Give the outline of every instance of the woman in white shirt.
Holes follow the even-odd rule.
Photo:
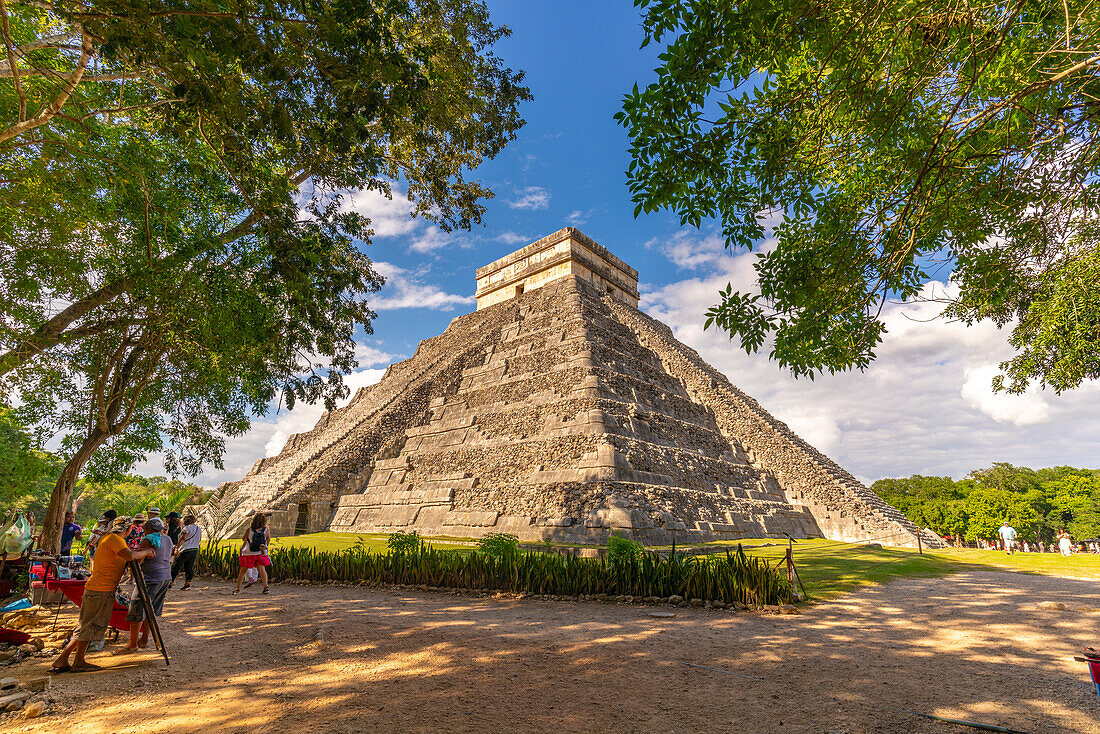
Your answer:
[[[193,515],[189,515],[184,518],[184,526],[180,536],[180,541],[174,552],[175,558],[171,570],[172,584],[182,569],[185,574],[185,583],[181,590],[189,589],[194,576],[194,568],[201,544],[202,530],[196,523],[196,519]]]
[[[1072,545],[1070,535],[1061,527],[1057,536],[1060,551],[1063,556],[1070,556],[1072,553]]]

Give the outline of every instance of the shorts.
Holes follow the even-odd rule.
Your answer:
[[[259,554],[255,555],[240,555],[240,567],[247,569],[254,568],[260,566],[268,567],[272,565],[269,557],[265,554]]]
[[[78,626],[75,639],[81,642],[91,642],[103,638],[109,624],[114,607],[114,592],[94,591],[85,589],[81,603]]]
[[[163,606],[170,580],[147,582],[146,587],[149,599],[154,615],[159,618],[162,613]],[[145,610],[139,594],[135,594],[130,603],[126,619],[131,622],[139,622],[145,620]]]

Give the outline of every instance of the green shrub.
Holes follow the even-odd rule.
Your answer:
[[[399,555],[416,555],[421,549],[422,543],[421,538],[416,531],[407,532],[399,531],[389,535],[387,541],[387,546],[391,553]]]
[[[477,547],[478,551],[494,558],[511,558],[519,554],[519,540],[517,536],[511,534],[501,533],[494,533],[484,537],[477,542]]]
[[[635,565],[643,558],[646,552],[642,544],[626,538],[617,533],[613,533],[609,537],[606,544],[606,558],[610,566]]]
[[[613,564],[605,558],[582,558],[570,555],[530,552],[499,558],[482,553],[463,553],[439,550],[422,543],[415,533],[400,534],[417,538],[416,550],[381,554],[361,549],[337,552],[319,552],[306,547],[269,548],[272,566],[267,569],[271,581],[304,580],[316,583],[331,581],[347,583],[419,585],[571,596],[598,594],[667,597],[672,595],[756,606],[782,603],[791,591],[784,577],[763,558],[746,556],[739,546],[736,553],[696,558],[673,552],[664,557],[645,551],[634,564]],[[197,570],[234,580],[239,572],[239,559],[235,548],[224,547],[200,552]]]

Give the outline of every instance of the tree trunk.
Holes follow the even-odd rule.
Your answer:
[[[57,554],[61,546],[61,536],[65,515],[69,510],[75,485],[81,471],[93,454],[106,440],[109,435],[105,432],[96,430],[87,436],[84,442],[65,467],[55,485],[44,520],[39,546],[50,553]]]

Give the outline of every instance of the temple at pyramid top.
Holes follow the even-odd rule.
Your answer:
[[[577,229],[567,226],[475,271],[477,310],[491,306],[567,277],[577,277],[592,284],[597,290],[636,308],[639,300],[637,271]]]

